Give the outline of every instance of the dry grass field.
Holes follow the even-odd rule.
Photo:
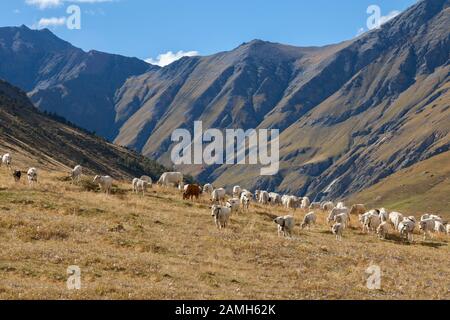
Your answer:
[[[395,234],[385,241],[378,240],[375,235],[363,235],[359,229],[346,230],[343,242],[337,242],[324,222],[326,213],[320,213],[320,223],[310,231],[300,231],[298,225],[293,239],[278,238],[273,217],[289,213],[281,208],[253,206],[250,213],[233,216],[228,230],[220,231],[214,227],[207,198],[197,202],[182,201],[178,191],[154,187],[145,197],[132,194],[128,182],[117,182],[113,195],[107,196],[92,190],[89,176],[78,187],[64,180],[65,173],[40,171],[40,183],[32,188],[23,183],[15,184],[5,168],[0,168],[0,299],[450,299],[450,237],[443,235],[426,242],[418,234],[413,244],[402,243]],[[382,272],[382,290],[369,290],[366,286],[366,269],[372,264],[380,265]],[[67,268],[70,264],[81,267],[82,290],[69,291],[66,286]],[[295,214],[297,226],[305,213],[298,210]]]

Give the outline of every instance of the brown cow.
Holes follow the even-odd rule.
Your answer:
[[[194,196],[196,200],[198,200],[200,195],[202,192],[202,190],[200,186],[193,184],[189,184],[184,187],[183,200],[187,200],[189,199],[194,200]]]

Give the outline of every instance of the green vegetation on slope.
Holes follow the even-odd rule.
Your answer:
[[[421,162],[409,168],[400,171],[384,179],[379,183],[352,197],[350,201],[364,203],[376,207],[383,206],[392,210],[411,212],[416,214],[425,212],[441,214],[450,220],[450,151]]]

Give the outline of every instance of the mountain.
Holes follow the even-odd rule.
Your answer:
[[[206,181],[228,186],[238,184],[256,188],[267,188],[324,198],[344,197],[371,186],[392,173],[449,150],[450,108],[449,87],[449,52],[450,9],[448,0],[429,0],[420,2],[378,29],[344,43],[318,48],[299,48],[256,40],[242,45],[235,50],[206,57],[185,58],[165,68],[154,70],[128,80],[117,95],[116,110],[123,125],[115,141],[136,149],[169,164],[170,135],[174,128],[187,128],[192,130],[194,120],[202,120],[205,128],[276,128],[281,130],[281,172],[275,177],[259,177],[259,167],[240,166],[198,167],[186,168]]]
[[[117,133],[117,129],[114,125],[114,96],[116,92],[130,76],[141,74],[149,69],[156,68],[136,58],[130,58],[94,51],[86,52],[57,37],[47,29],[35,30],[23,26],[18,28],[14,27],[0,28],[0,77],[26,91],[36,106],[43,110],[56,113],[86,129],[96,132],[102,136],[112,140]]]
[[[86,168],[87,172],[99,174],[108,174],[117,179],[138,176],[145,174],[150,175],[156,179],[165,169],[154,161],[127,149],[117,146],[74,126],[54,119],[36,109],[23,91],[3,81],[0,81],[0,153],[3,154],[7,152],[11,153],[13,158],[13,167],[25,170],[30,166],[44,167],[50,169],[68,170],[78,164],[82,164]]]
[[[170,166],[171,136],[174,129],[185,128],[192,131],[194,120],[202,120],[204,128],[280,129],[280,148],[281,166],[279,174],[271,177],[260,176],[259,166],[193,166],[180,168],[202,180],[228,186],[239,184],[248,188],[261,188],[306,195],[317,199],[346,197],[364,190],[396,172],[448,151],[450,144],[449,52],[450,0],[422,0],[380,28],[348,41],[323,47],[297,47],[256,40],[241,45],[234,50],[203,57],[186,57],[164,68],[153,67],[136,60],[92,52],[85,53],[54,37],[48,30],[37,31],[2,28],[0,34],[0,76],[24,88],[39,108],[61,114],[78,125],[96,132],[120,145],[124,145]],[[16,61],[27,60],[35,50],[43,56],[30,78],[25,75],[30,67]],[[121,75],[115,82],[106,81],[104,74],[113,70]],[[61,57],[48,63],[47,55]],[[74,63],[70,57],[72,51],[78,52]],[[124,72],[130,70],[129,64],[137,66],[132,72]],[[106,66],[104,60],[116,62]],[[87,72],[97,70],[93,75]]]

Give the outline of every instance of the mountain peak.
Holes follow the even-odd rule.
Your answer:
[[[241,46],[253,46],[258,45],[269,44],[270,42],[259,39],[255,39],[251,40],[252,41],[242,43]]]

